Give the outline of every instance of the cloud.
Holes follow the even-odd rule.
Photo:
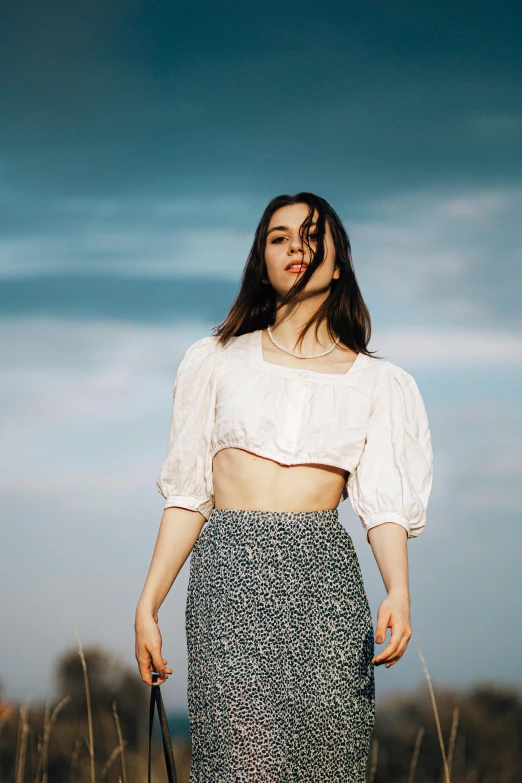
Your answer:
[[[11,455],[0,476],[2,491],[60,498],[63,504],[76,504],[81,497],[83,507],[96,512],[114,497],[126,492],[129,485],[143,488],[154,484],[166,446],[174,377],[181,355],[191,342],[211,332],[211,324],[200,321],[168,326],[69,321],[37,318],[33,321],[0,321],[2,390],[0,420],[6,451]],[[507,460],[506,447],[515,457],[522,441],[522,430],[515,392],[499,406],[487,405],[488,415],[484,417],[484,406],[495,391],[498,377],[517,378],[521,374],[518,360],[522,355],[522,336],[509,342],[509,335],[459,332],[445,334],[422,332],[413,335],[388,329],[378,336],[381,354],[414,374],[434,416],[433,429],[445,434],[439,448],[446,450],[440,461],[461,477],[501,476]],[[482,386],[474,389],[473,372],[480,372]],[[441,399],[438,391],[444,383],[447,391]],[[506,477],[519,475],[511,469],[502,474]],[[492,356],[484,368],[484,353]],[[479,463],[474,462],[476,453],[483,453]]]
[[[0,676],[9,697],[48,695],[53,658],[66,646],[74,646],[74,628],[79,627],[84,643],[101,643],[117,651],[126,662],[133,665],[132,613],[146,574],[164,501],[154,485],[166,452],[174,376],[182,353],[190,343],[210,332],[211,322],[196,319],[174,325],[121,323],[110,320],[18,319],[0,320],[0,421],[4,447],[0,486],[2,501],[2,540],[9,542],[10,555],[0,571],[0,590],[18,597],[15,617],[9,599],[3,602]],[[466,648],[482,642],[479,617],[486,602],[502,599],[503,612],[496,612],[491,635],[506,633],[517,601],[517,590],[510,592],[519,565],[510,554],[518,550],[522,424],[516,391],[521,372],[508,351],[499,353],[484,372],[484,357],[478,349],[467,351],[470,333],[449,332],[443,341],[461,358],[451,362],[437,344],[437,333],[419,333],[409,340],[403,331],[388,328],[379,336],[393,359],[415,374],[428,408],[435,452],[435,474],[427,529],[411,548],[411,581],[415,604],[414,629],[435,660],[437,677],[462,682],[488,672],[492,649],[481,646],[470,670],[459,665]],[[167,657],[180,671],[177,688],[168,695],[172,706],[185,707],[186,653],[182,629],[187,573],[186,568],[162,612],[162,630]],[[354,537],[374,617],[384,589],[369,546],[348,501],[340,505],[340,520]],[[411,651],[404,668],[379,684],[380,693],[423,679]],[[491,575],[485,604],[462,604],[459,591],[466,582],[477,586],[486,564]],[[504,677],[516,676],[519,655],[514,650],[503,658]],[[494,341],[484,332],[475,332],[472,339],[489,353]],[[472,632],[461,638],[459,612],[465,612]],[[9,676],[14,663],[28,673],[22,680]],[[511,543],[508,551],[502,544],[507,534]],[[517,341],[508,350],[520,351]],[[500,387],[506,399],[497,399]],[[446,577],[440,583],[442,563]],[[445,640],[454,640],[449,651]]]
[[[483,329],[458,328],[434,330],[420,328],[416,330],[396,329],[381,328],[376,332],[374,340],[379,344],[379,355],[384,354],[397,363],[411,364],[415,366],[445,369],[483,368],[492,370],[497,367],[514,366],[520,365],[522,358],[522,331],[518,332],[499,329],[490,331]]]
[[[234,198],[225,203],[211,198],[186,202],[182,199],[155,200],[140,207],[136,200],[97,202],[85,198],[76,203],[55,201],[49,208],[50,231],[47,235],[40,225],[24,229],[21,225],[0,242],[0,273],[12,286],[4,289],[8,312],[42,312],[69,315],[72,307],[85,316],[90,309],[101,318],[122,312],[133,318],[125,303],[132,300],[135,317],[156,319],[162,311],[167,318],[174,308],[152,281],[162,279],[171,286],[188,286],[191,280],[195,287],[194,297],[186,287],[178,305],[182,314],[191,300],[196,307],[207,306],[209,319],[232,303],[263,206],[253,194],[240,205]],[[420,190],[375,200],[365,214],[353,215],[350,201],[337,205],[351,239],[356,272],[374,320],[408,327],[421,322],[434,329],[486,326],[488,331],[501,327],[519,330],[522,325],[517,290],[522,287],[522,268],[518,261],[519,236],[517,214],[522,198],[521,187],[433,192]],[[56,274],[55,282],[30,281],[35,272]],[[60,292],[59,274],[63,276],[65,291]],[[109,278],[125,277],[121,284]],[[226,285],[221,291],[218,280]],[[78,278],[89,274],[90,280]]]

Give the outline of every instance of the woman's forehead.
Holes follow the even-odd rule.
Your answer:
[[[286,205],[276,210],[271,217],[269,223],[269,228],[273,228],[276,224],[281,226],[282,228],[299,227],[305,222],[309,213],[309,207],[305,204],[297,204],[295,205]],[[315,208],[313,218],[314,224],[318,218],[318,212]],[[295,213],[294,217],[291,216],[291,211]],[[295,209],[296,207],[301,209]]]

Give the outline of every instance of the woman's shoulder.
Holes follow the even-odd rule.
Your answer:
[[[376,357],[372,357],[366,366],[369,371],[367,374],[371,379],[370,385],[373,390],[374,395],[396,397],[397,394],[405,400],[407,399],[417,404],[421,395],[416,379],[413,374],[402,366],[386,358]]]
[[[397,381],[409,382],[410,380],[414,380],[413,375],[400,365],[384,357],[370,356],[367,366],[372,369],[378,379],[384,381],[394,377]]]
[[[248,350],[250,343],[252,332],[240,334],[229,337],[225,345],[221,343],[219,335],[210,335],[202,337],[189,345],[185,352],[184,356],[198,358],[214,356],[218,359],[222,359],[225,355],[239,351]]]
[[[185,353],[201,353],[217,351],[219,347],[217,335],[207,335],[191,343],[186,349]]]
[[[222,347],[218,341],[218,337],[214,335],[207,335],[189,344],[186,348],[179,364],[179,372],[186,372],[206,368],[211,368],[219,359],[222,353]]]

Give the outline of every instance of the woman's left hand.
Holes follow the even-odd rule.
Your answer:
[[[387,628],[391,628],[391,636],[387,647],[371,660],[374,665],[384,664],[388,668],[398,661],[404,653],[412,634],[410,615],[410,601],[408,595],[400,593],[390,593],[380,604],[377,615],[377,624],[375,636],[375,642],[380,645],[385,641]]]

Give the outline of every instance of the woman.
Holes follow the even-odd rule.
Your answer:
[[[168,452],[156,486],[167,500],[150,569],[136,612],[136,654],[142,679],[150,685],[153,670],[162,684],[172,672],[162,654],[157,612],[185,560],[192,551],[186,609],[189,715],[192,738],[191,783],[318,781],[363,783],[374,720],[374,665],[392,666],[402,657],[411,635],[407,540],[423,531],[432,480],[432,447],[426,411],[414,378],[402,368],[369,352],[370,318],[353,271],[349,241],[338,215],[323,198],[304,192],[276,197],[268,205],[257,228],[236,301],[221,326],[188,347],[177,371]],[[375,635],[358,561],[351,539],[338,519],[337,505],[348,497],[361,520],[388,593],[378,610]],[[388,627],[392,634],[385,649],[374,657],[374,643],[384,643]]]

